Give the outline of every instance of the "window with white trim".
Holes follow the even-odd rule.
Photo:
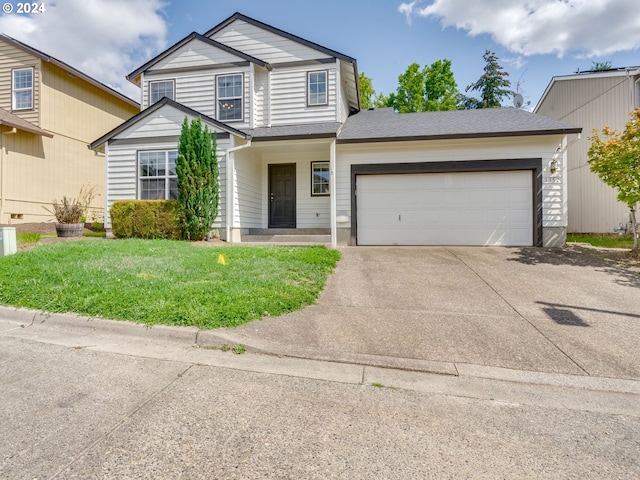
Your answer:
[[[139,200],[175,200],[178,196],[177,175],[175,166],[177,157],[177,151],[173,150],[167,151],[142,151],[138,153]]]
[[[167,81],[154,81],[149,83],[150,106],[155,103],[164,97],[174,100],[174,80],[169,80]]]
[[[317,72],[308,72],[308,106],[328,105],[327,88],[327,71],[321,71]]]
[[[311,167],[312,174],[311,179],[311,196],[325,196],[330,194],[330,170],[328,161],[311,162],[312,169]]]
[[[17,69],[12,71],[12,110],[18,110],[33,109],[33,84],[34,68],[25,68],[23,69]]]
[[[217,119],[222,122],[229,121],[243,121],[243,74],[233,74],[231,75],[223,75],[217,76]]]

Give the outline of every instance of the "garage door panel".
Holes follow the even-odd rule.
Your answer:
[[[532,245],[533,235],[532,176],[530,171],[508,171],[504,172],[482,172],[372,175],[357,176],[357,237],[359,245],[512,245],[516,246]]]

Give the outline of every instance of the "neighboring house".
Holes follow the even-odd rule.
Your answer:
[[[590,171],[587,153],[590,147],[593,129],[600,131],[606,126],[622,131],[630,118],[628,114],[640,105],[640,66],[601,71],[590,71],[564,76],[554,76],[534,111],[545,116],[582,127],[583,133],[580,139],[569,142],[567,151],[568,173],[568,231],[587,233],[612,233],[614,228],[629,223],[629,210],[626,205],[617,201],[617,191],[603,183],[598,176]]]
[[[176,198],[177,190],[174,164],[182,120],[200,117],[217,135],[221,195],[219,213],[215,225],[224,241],[247,242],[255,235],[306,233],[321,234],[334,245],[559,245],[565,242],[566,208],[565,173],[561,168],[552,175],[547,168],[554,158],[563,157],[567,134],[579,133],[579,128],[513,108],[454,112],[398,114],[389,109],[360,111],[357,60],[237,13],[204,34],[192,33],[130,74],[128,79],[141,87],[142,112],[92,143],[90,147],[107,153],[107,208],[115,201],[129,199]]]
[[[92,214],[99,219],[103,215],[105,172],[104,158],[87,148],[88,143],[106,131],[113,128],[139,111],[139,104],[66,64],[6,35],[0,35],[0,224],[47,221],[53,218],[44,208],[64,196],[75,198],[83,185],[92,186],[100,196],[94,201]]]

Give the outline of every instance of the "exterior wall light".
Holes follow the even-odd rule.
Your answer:
[[[555,175],[558,171],[559,163],[558,159],[561,151],[561,147],[559,146],[556,150],[556,151],[552,157],[550,162],[549,165],[549,171],[551,175]]]

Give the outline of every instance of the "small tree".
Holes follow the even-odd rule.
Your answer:
[[[183,238],[196,241],[204,239],[211,230],[212,224],[217,214],[219,197],[218,166],[216,155],[216,137],[210,133],[207,126],[202,127],[200,118],[193,120],[190,125],[185,116],[178,147],[178,156],[176,162],[176,171],[178,179],[178,193],[179,215]]]
[[[620,133],[608,127],[602,130],[605,139],[601,138],[598,131],[594,129],[593,135],[590,139],[592,143],[588,153],[589,162],[591,171],[595,173],[608,185],[618,190],[618,200],[629,206],[634,242],[633,250],[638,254],[638,228],[636,214],[637,206],[640,201],[640,108],[636,108],[630,115],[631,119],[626,125],[624,131]]]
[[[486,50],[483,58],[485,61],[484,73],[476,82],[467,86],[465,92],[474,91],[480,91],[481,97],[478,102],[471,102],[470,108],[500,108],[502,99],[512,95],[513,93],[509,88],[511,84],[507,77],[510,75],[498,64],[498,58],[493,52]]]

